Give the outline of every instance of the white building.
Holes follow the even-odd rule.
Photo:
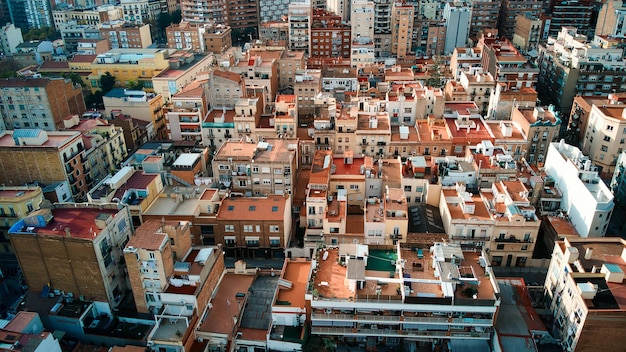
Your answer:
[[[465,47],[467,44],[467,39],[469,34],[471,15],[472,10],[469,4],[462,2],[446,2],[443,13],[443,17],[446,23],[446,29],[447,27],[444,51],[444,55],[450,55],[456,47]]]
[[[311,31],[312,15],[311,3],[310,0],[299,0],[290,2],[288,9],[289,33],[289,50],[301,51],[305,51],[307,54],[311,52],[311,49],[309,40]]]
[[[0,45],[2,52],[6,55],[11,55],[16,52],[16,48],[19,44],[23,42],[22,32],[20,28],[15,27],[15,25],[11,23],[7,23],[5,26],[0,29]]]
[[[563,195],[561,209],[568,213],[571,222],[582,237],[604,237],[609,224],[609,219],[614,205],[613,200],[614,196],[598,175],[597,168],[592,165],[592,161],[583,155],[582,151],[576,147],[565,144],[562,139],[560,143],[553,142],[549,146],[545,164],[545,172],[555,181],[555,185]]]

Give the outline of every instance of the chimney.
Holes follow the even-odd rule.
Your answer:
[[[586,247],[586,251],[584,256],[585,260],[590,260],[592,256],[593,252],[593,248],[589,247],[587,249]]]
[[[71,237],[71,229],[68,227],[67,226],[64,230],[65,232],[65,236],[67,237]]]

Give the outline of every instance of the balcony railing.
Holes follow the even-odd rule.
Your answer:
[[[482,339],[489,339],[491,334],[487,332],[461,331],[437,331],[410,329],[405,330],[383,329],[363,329],[349,328],[327,327],[314,327],[311,328],[311,333],[315,334],[334,335],[357,336],[375,336],[398,337],[403,337],[408,336],[420,338],[441,337],[465,339],[469,338]]]
[[[508,238],[495,238],[494,240],[495,242],[514,243],[531,243],[533,242],[532,238],[526,239],[519,239],[514,237],[510,237]]]
[[[471,240],[484,241],[488,241],[490,240],[490,236],[479,236],[459,235],[453,235],[452,238],[452,240]]]

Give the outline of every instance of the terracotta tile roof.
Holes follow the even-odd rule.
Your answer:
[[[75,55],[71,60],[70,62],[85,63],[89,63],[93,62],[96,58],[96,55]]]
[[[168,236],[163,233],[157,233],[162,225],[162,221],[150,220],[143,223],[141,226],[136,229],[136,233],[130,240],[127,245],[127,247],[133,247],[148,250],[158,250]],[[166,224],[174,226],[179,222],[173,221],[165,221]]]
[[[225,198],[220,206],[217,217],[218,220],[239,220],[243,219],[250,220],[259,220],[280,221],[284,219],[285,213],[285,208],[287,205],[287,198],[279,195],[271,195],[266,198],[253,198],[245,197]]]
[[[214,76],[233,81],[237,83],[240,83],[242,78],[239,74],[233,72],[227,71],[218,70],[214,70],[213,73]]]

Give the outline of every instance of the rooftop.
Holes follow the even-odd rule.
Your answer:
[[[262,330],[263,341],[265,341],[265,336],[272,325],[272,315],[271,308],[278,285],[279,281],[279,277],[275,276],[258,276],[254,281],[248,291],[248,295],[244,309],[243,315],[238,328]]]
[[[217,292],[211,301],[206,315],[198,328],[199,331],[211,333],[222,334],[229,336],[233,329],[233,317],[240,318],[240,309],[251,286],[254,280],[255,276],[230,273],[225,273],[218,285]],[[241,298],[239,294],[245,295]]]
[[[267,197],[228,197],[223,200],[218,212],[217,218],[221,220],[238,220],[242,219],[251,220],[257,220],[280,221],[284,220],[285,212],[285,208],[287,205],[287,198],[280,195],[270,195]]]
[[[279,286],[278,294],[276,300],[275,305],[293,307],[304,309],[305,307],[305,301],[304,299],[308,283],[308,279],[311,268],[311,262],[303,259],[299,259],[291,260],[287,259],[285,265],[282,279],[288,281],[292,284],[291,288]]]
[[[164,244],[168,237],[168,235],[159,231],[165,222],[153,220],[148,220],[136,229],[135,235],[131,237],[131,238],[127,244],[126,248],[133,247],[152,251],[159,250]],[[168,225],[174,226],[179,222],[173,221],[167,221]]]
[[[8,130],[3,132],[5,133],[0,135],[0,147],[17,148],[60,148],[74,140],[74,139],[81,138],[80,132],[72,131],[46,131],[47,136],[47,140],[43,144],[39,145],[33,144],[21,145],[17,146],[13,138],[13,134],[16,131]]]
[[[22,221],[19,222],[10,230],[16,233],[31,233],[41,235],[70,237],[80,239],[93,240],[101,231],[96,223],[96,220],[103,220],[109,217],[114,217],[119,210],[81,207],[72,207],[70,208],[56,208],[51,210],[52,218],[44,227],[28,226]]]

